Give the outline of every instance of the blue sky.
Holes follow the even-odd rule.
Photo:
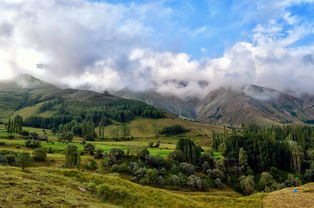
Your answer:
[[[106,89],[120,89],[126,87],[136,90],[154,89],[163,93],[175,93],[181,96],[205,96],[209,91],[219,87],[229,85],[237,87],[247,84],[253,84],[291,92],[314,92],[314,0],[168,0],[54,0],[1,0],[0,9],[0,79],[6,79],[21,73],[31,74],[47,81],[68,85],[73,88],[88,88],[98,91]],[[206,87],[199,83],[209,83]],[[184,87],[179,83],[186,83]]]
[[[242,41],[254,42],[252,38],[254,28],[258,25],[267,25],[274,22],[281,27],[280,38],[284,38],[288,33],[296,27],[314,22],[314,6],[313,1],[287,1],[281,0],[277,1],[261,0],[254,1],[248,0],[165,0],[158,1],[144,0],[139,1],[129,0],[102,0],[113,4],[134,5],[138,6],[151,4],[158,5],[160,10],[170,10],[169,14],[159,18],[156,22],[149,20],[145,23],[154,28],[156,39],[161,42],[159,45],[163,50],[168,50],[176,52],[184,52],[190,54],[193,58],[212,57],[218,57],[222,55],[224,51],[236,43]],[[292,44],[293,47],[298,46],[313,44],[314,40],[313,31],[309,34],[305,35],[299,40]],[[283,16],[285,14],[298,19],[295,23],[291,24],[287,23]]]

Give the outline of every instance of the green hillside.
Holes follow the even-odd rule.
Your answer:
[[[158,207],[188,208],[192,207],[199,208],[205,207],[220,208],[238,207],[245,208],[262,208],[262,194],[247,197],[240,197],[234,192],[227,190],[218,192],[214,190],[208,193],[194,193],[174,192],[138,185],[120,178],[116,176],[92,174],[87,172],[81,172],[76,170],[45,168],[32,168],[25,172],[13,167],[0,167],[0,206],[4,208],[15,207],[23,208],[24,207],[41,208],[78,207],[82,207],[86,208],[91,207],[131,207],[129,208]]]

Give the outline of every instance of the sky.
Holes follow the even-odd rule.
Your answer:
[[[154,90],[161,93],[170,93],[180,96],[204,96],[211,90],[224,86],[234,86],[238,87],[248,84],[253,84],[298,94],[314,92],[314,0],[202,0],[137,0],[0,0],[0,79],[7,79],[20,74],[30,74],[50,82],[75,88],[91,89],[96,91],[117,90],[127,87],[134,90]]]

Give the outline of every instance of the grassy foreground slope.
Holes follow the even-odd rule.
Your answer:
[[[314,183],[310,183],[303,186],[297,188],[297,192],[295,193],[293,192],[294,188],[288,188],[270,193],[264,198],[264,208],[279,208],[277,207],[284,208],[314,208]]]
[[[29,207],[36,208],[43,207],[47,208],[70,207],[130,207],[134,208],[139,207],[157,207],[188,208],[192,207],[199,208],[206,207],[219,208],[236,207],[247,208],[261,208],[263,195],[261,194],[248,197],[238,197],[238,195],[230,191],[215,193],[217,192],[201,193],[193,193],[173,192],[139,185],[125,180],[115,176],[93,174],[85,172],[85,173],[75,170],[44,168],[30,168],[27,172],[23,172],[19,169],[11,167],[2,167],[0,169],[0,207],[7,208],[20,207],[18,208]]]

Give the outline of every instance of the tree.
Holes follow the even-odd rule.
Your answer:
[[[34,150],[33,153],[33,157],[35,161],[46,161],[47,157],[47,149],[45,148],[38,148]]]
[[[84,146],[84,151],[89,153],[90,155],[94,155],[95,147],[94,145],[90,143],[86,143]]]
[[[246,167],[248,164],[248,156],[246,151],[242,148],[240,148],[239,151],[239,158],[238,156],[239,163],[242,167]]]
[[[266,187],[269,187],[273,184],[274,180],[272,175],[267,172],[263,172],[261,175],[259,182],[259,185],[262,190],[265,190]]]
[[[94,155],[95,159],[101,159],[103,157],[104,151],[104,150],[97,148],[95,151],[95,157]]]
[[[58,141],[66,143],[68,143],[72,141],[74,136],[72,132],[62,132],[64,133],[60,133],[58,136]]]
[[[17,115],[16,117],[15,115],[14,122],[14,128],[13,132],[19,134],[22,132],[23,118],[21,116]]]
[[[252,175],[248,175],[250,176],[241,176],[240,179],[240,184],[243,191],[243,192],[247,194],[251,194],[254,190],[254,176]]]
[[[69,145],[66,147],[65,154],[65,167],[68,168],[74,168],[79,166],[80,164],[80,154],[77,147],[73,145]]]
[[[198,163],[199,159],[201,155],[202,150],[200,146],[196,145],[192,140],[185,138],[180,138],[178,141],[176,146],[176,150],[180,150],[184,155],[186,159],[187,162],[196,163]]]
[[[31,159],[30,153],[26,152],[20,152],[17,156],[16,161],[17,165],[22,168],[22,169],[24,172],[25,168],[30,166],[32,162],[32,157]]]
[[[29,139],[25,141],[25,147],[28,147],[34,149],[32,148],[37,148],[41,146],[41,142],[37,140],[33,139]]]

